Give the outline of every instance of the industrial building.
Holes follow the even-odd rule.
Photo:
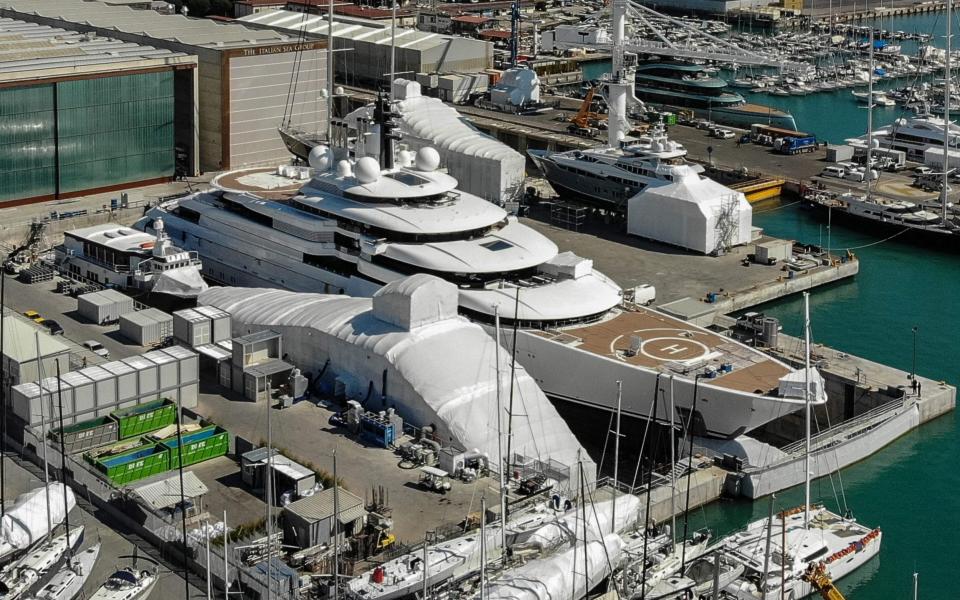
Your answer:
[[[481,40],[428,33],[412,29],[403,28],[396,31],[395,71],[408,77],[417,73],[437,74],[458,73],[479,73],[493,66],[493,44]],[[371,88],[387,82],[391,60],[391,30],[379,23],[335,16],[333,30],[336,80],[345,84]],[[328,33],[328,17],[289,11],[269,11],[242,17],[239,22],[286,32],[290,35],[304,35],[314,39],[324,39]]]
[[[363,529],[367,513],[364,507],[364,500],[338,485],[336,492],[333,488],[326,489],[286,505],[283,509],[285,539],[301,548],[308,548],[323,544],[331,544],[335,529],[338,533],[338,539],[340,544]],[[339,528],[334,527],[335,516],[339,521]],[[338,496],[335,503],[334,493]]]
[[[184,164],[198,166],[201,171],[221,170],[288,160],[289,154],[277,132],[278,127],[289,121],[306,130],[326,128],[325,102],[319,101],[321,90],[326,89],[326,64],[325,43],[322,39],[303,41],[296,35],[223,23],[208,19],[197,19],[82,0],[5,0],[0,8],[0,16],[73,31],[90,33],[197,57],[196,86],[175,80],[173,86],[176,108],[174,119],[177,138],[185,136],[188,128],[198,141],[195,149],[185,148]]]
[[[70,369],[69,347],[56,338],[41,330],[19,317],[7,314],[4,318],[4,332],[2,353],[0,357],[3,362],[3,389],[5,398],[10,388],[23,382],[33,381],[40,378],[41,374],[48,375],[56,373],[57,365],[63,373]],[[41,359],[38,363],[38,349]]]
[[[8,18],[0,18],[0,42],[5,50],[0,56],[0,206],[10,206],[165,181],[175,177],[177,154],[189,154],[197,143],[192,121],[194,98],[175,96],[176,87],[195,88],[197,58],[185,53]],[[178,112],[185,116],[178,129],[175,116]]]

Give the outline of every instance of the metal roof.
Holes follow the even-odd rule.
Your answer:
[[[69,347],[59,341],[45,331],[26,322],[18,316],[8,315],[4,318],[5,334],[3,341],[2,354],[12,361],[19,363],[35,360],[37,356],[37,338],[39,341],[40,355],[44,357],[58,355],[69,351]]]
[[[223,24],[210,19],[191,18],[181,15],[164,15],[152,10],[139,10],[123,6],[110,6],[100,2],[81,0],[0,0],[0,9],[6,9],[6,16],[12,16],[11,11],[24,15],[19,17],[29,20],[29,15],[80,25],[90,29],[110,30],[187,45],[220,50],[293,42],[295,38],[273,31],[252,29],[236,24]]]
[[[302,32],[316,36],[327,36],[327,15],[313,15],[294,11],[274,10],[255,13],[236,20],[241,23],[248,22],[271,28],[289,30],[298,34]],[[378,25],[368,26],[358,24],[356,19],[349,22],[336,21],[336,16],[333,27],[334,38],[357,42],[362,42],[389,46],[391,42],[391,30]],[[474,43],[478,41],[454,36],[424,32],[410,28],[396,28],[396,48],[403,49],[425,50],[453,43]]]
[[[293,502],[283,509],[307,521],[318,521],[331,518],[334,514],[334,488],[330,488]],[[339,518],[341,523],[350,523],[365,514],[364,502],[362,499],[339,486]]]
[[[140,63],[145,60],[154,61],[164,61],[172,59],[185,59],[188,55],[171,51],[100,36],[90,35],[10,18],[0,18],[0,74],[7,74],[69,68],[91,68],[101,64],[117,68],[125,63]]]
[[[156,510],[173,507],[179,503],[181,497],[179,475],[173,475],[159,481],[136,487],[132,490],[149,505]],[[184,471],[183,476],[183,497],[188,498],[196,498],[209,492],[208,487],[191,471]]]

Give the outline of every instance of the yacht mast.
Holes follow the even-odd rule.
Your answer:
[[[612,28],[613,32],[612,51],[612,68],[610,81],[607,85],[608,121],[608,146],[612,148],[618,148],[623,137],[626,133],[621,127],[626,114],[627,96],[630,91],[630,86],[625,71],[624,48],[625,26],[627,9],[626,0],[613,0],[612,7]]]
[[[947,218],[947,199],[949,172],[950,110],[952,95],[951,62],[952,0],[946,0],[946,36],[945,69],[944,108],[944,147],[943,180],[941,194],[941,224],[946,224]]]
[[[805,449],[804,464],[805,472],[804,495],[804,527],[809,529],[810,509],[810,485],[811,481],[810,464],[811,440],[811,411],[810,388],[810,330],[809,293],[804,291],[804,364],[805,368],[804,379],[805,431]]]
[[[333,127],[332,122],[334,110],[334,39],[333,32],[334,20],[333,16],[334,12],[334,0],[329,0],[328,9],[327,55],[327,129],[327,143],[332,148]]]
[[[393,0],[391,7],[391,41],[390,64],[390,73],[388,85],[389,92],[389,96],[391,103],[394,101],[393,82],[395,77],[396,39],[396,11],[397,5],[396,0]]]
[[[671,487],[671,497],[670,501],[671,519],[671,529],[672,547],[675,548],[676,542],[676,508],[675,504],[676,494],[676,476],[675,435],[674,418],[675,412],[674,389],[673,385],[674,377],[671,373],[669,381],[670,411],[670,455],[671,465],[670,469]]]
[[[868,113],[867,128],[867,152],[866,156],[867,196],[870,196],[872,180],[872,164],[873,134],[873,115],[874,97],[873,92],[874,70],[874,31],[871,25],[869,39],[869,70],[867,104]]]
[[[69,517],[69,508],[66,490],[66,472],[65,441],[63,417],[62,388],[62,383],[60,379],[60,362],[56,361],[56,367],[59,427],[60,431],[60,439],[61,465],[60,480],[64,488],[64,519],[65,531],[68,537],[68,541],[66,549],[67,563],[69,568],[73,568],[73,547],[69,542],[69,534],[70,530]]]
[[[618,477],[619,453],[619,448],[621,424],[622,386],[622,381],[618,380],[617,386],[616,418],[614,449],[613,482],[612,491],[613,501],[611,511],[611,533],[617,533],[616,520],[616,508]]]
[[[43,469],[43,475],[45,490],[46,505],[47,535],[48,539],[52,535],[53,531],[49,491],[49,471],[47,457],[47,422],[43,399],[44,379],[39,338],[39,332],[35,332],[35,340],[37,360],[41,379],[40,392],[41,434],[41,438],[40,443],[42,451]],[[52,396],[52,390],[48,390],[48,397]],[[69,531],[67,543],[69,546]]]
[[[506,467],[504,463],[502,429],[502,403],[500,357],[501,340],[500,335],[500,321],[499,304],[495,308],[495,337],[496,345],[495,352],[496,374],[497,431],[498,441],[497,447],[498,453],[498,464],[500,501],[500,528],[502,556],[502,561],[505,567],[507,558],[506,547],[506,492],[505,473]]]

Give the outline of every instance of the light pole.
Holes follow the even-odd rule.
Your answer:
[[[913,342],[913,352],[912,369],[910,377],[911,381],[916,379],[917,359],[917,342],[918,326],[912,326]]]

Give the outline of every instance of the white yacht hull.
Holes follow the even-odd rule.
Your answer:
[[[534,331],[520,330],[517,341],[517,359],[549,397],[593,407],[606,411],[616,410],[617,381],[622,381],[622,414],[647,419],[659,377],[659,387],[666,390],[668,377],[655,370],[580,350],[575,346],[548,339]],[[712,385],[702,377],[697,385],[697,402],[694,427],[696,435],[732,439],[766,423],[802,408],[802,404],[776,397],[744,392]],[[695,381],[691,378],[677,375],[673,384],[676,413],[674,419],[686,419],[693,404]],[[659,402],[656,421],[670,423],[670,408],[668,402]]]
[[[100,542],[73,557],[72,562],[72,568],[65,568],[57,573],[36,595],[35,600],[72,600],[78,596],[82,590],[84,584],[89,577],[100,551]]]

